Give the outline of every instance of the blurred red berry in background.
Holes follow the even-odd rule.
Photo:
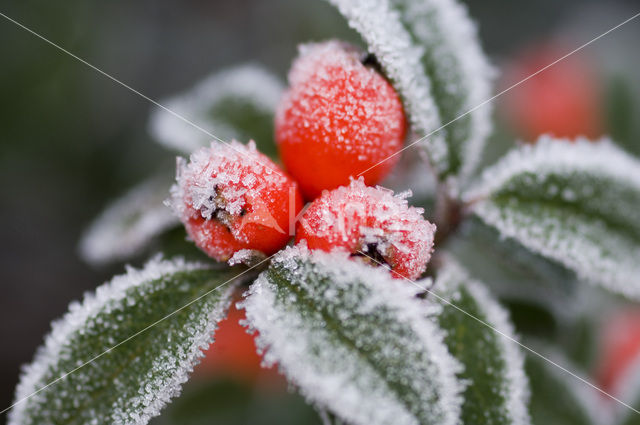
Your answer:
[[[526,140],[534,142],[540,134],[551,134],[558,137],[572,138],[579,136],[595,139],[602,135],[603,119],[603,99],[601,83],[597,70],[593,63],[581,52],[563,59],[504,94],[501,100],[500,111],[513,129]],[[524,50],[505,68],[500,86],[501,91],[527,78],[566,55],[570,50],[557,41],[536,44]]]
[[[206,352],[205,356],[196,368],[195,375],[208,377],[227,378],[252,384],[263,377],[268,381],[277,382],[283,379],[279,376],[275,366],[267,369],[261,367],[261,357],[257,352],[253,335],[248,334],[245,328],[239,322],[245,319],[244,310],[238,310],[233,302],[230,308],[227,318],[220,322],[214,336],[215,340]]]
[[[600,353],[597,370],[597,376],[598,382],[602,389],[615,395],[620,393],[624,386],[624,381],[632,370],[634,365],[640,365],[640,308],[636,307],[623,310],[615,313],[606,322],[600,342]]]

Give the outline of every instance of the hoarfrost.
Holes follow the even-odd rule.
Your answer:
[[[401,148],[404,141],[406,123],[399,97],[390,84],[372,67],[363,66],[361,50],[335,39],[321,43],[304,44],[299,47],[299,55],[294,61],[288,75],[290,84],[277,109],[275,123],[278,142],[286,147],[302,143],[315,145],[315,149],[328,149],[332,152],[341,152],[350,158],[341,157],[353,170],[362,169],[364,174],[374,176],[386,174],[382,170],[390,170],[399,157],[393,155]],[[281,150],[284,155],[283,159],[294,177],[310,167],[323,165],[311,156],[308,164],[295,157],[302,150],[292,147]],[[320,192],[323,187],[301,180],[303,191]],[[372,175],[366,168],[388,159]],[[300,162],[302,168],[296,167],[295,160]]]
[[[464,178],[473,171],[482,152],[485,140],[491,129],[491,109],[487,102],[491,94],[491,84],[494,72],[480,46],[475,25],[469,18],[466,8],[455,0],[383,0],[369,1],[327,0],[335,5],[367,43],[370,51],[375,54],[402,97],[414,130],[419,136],[426,136],[422,143],[437,174],[462,174]]]
[[[265,259],[265,255],[259,251],[248,249],[241,249],[234,253],[227,263],[231,266],[240,264],[244,264],[250,266],[259,262]]]
[[[351,424],[458,424],[463,384],[454,377],[461,369],[460,364],[450,356],[443,342],[443,332],[425,316],[423,302],[415,297],[417,289],[378,270],[350,260],[347,254],[310,252],[303,246],[295,246],[278,254],[271,268],[260,276],[250,289],[247,299],[241,305],[246,311],[248,323],[258,334],[257,342],[267,364],[277,363],[286,376],[296,385],[307,399],[321,409],[328,409]]]
[[[188,223],[191,219],[201,217],[205,219],[215,218],[228,225],[234,237],[238,240],[247,239],[240,226],[232,226],[234,217],[241,216],[246,205],[253,205],[255,212],[251,218],[277,230],[279,225],[268,211],[270,207],[268,203],[280,196],[284,185],[293,185],[287,176],[267,157],[258,151],[254,142],[250,141],[248,145],[244,145],[234,140],[228,144],[212,142],[209,148],[201,148],[191,154],[189,163],[182,158],[178,158],[176,183],[171,188],[171,196],[168,203],[183,223]],[[203,225],[190,234],[198,246],[212,246],[216,243],[226,244],[225,241],[212,240],[207,228]],[[221,248],[221,253],[227,248]]]
[[[133,308],[141,299],[132,298],[130,290],[139,287],[143,293],[147,284],[177,273],[210,269],[208,265],[186,262],[182,259],[164,260],[158,257],[151,260],[140,270],[128,267],[126,274],[117,276],[91,293],[86,293],[83,302],[72,302],[67,313],[60,319],[53,321],[51,331],[46,337],[43,345],[38,349],[32,363],[23,367],[21,378],[16,390],[15,405],[9,414],[9,424],[13,425],[34,423],[33,403],[39,404],[46,403],[46,393],[53,390],[58,397],[54,401],[54,406],[37,406],[48,416],[46,409],[55,409],[57,415],[71,415],[62,408],[63,398],[76,400],[65,388],[41,389],[58,376],[63,377],[51,385],[65,385],[70,378],[77,379],[79,392],[87,392],[91,381],[102,380],[102,376],[94,376],[95,370],[91,368],[91,362],[110,355],[113,348],[123,340],[111,340],[106,343],[112,347],[105,351],[94,353],[95,357],[73,360],[75,347],[69,347],[69,342],[76,336],[100,331],[104,328],[118,329],[118,321],[125,318],[119,315],[113,320],[106,322],[98,315],[115,313],[119,309]],[[183,331],[173,334],[173,338],[183,338],[186,344],[172,353],[167,346],[153,362],[153,366],[146,376],[140,376],[134,381],[138,388],[138,396],[114,401],[109,414],[111,423],[144,424],[159,413],[164,404],[179,393],[181,384],[185,382],[194,365],[202,356],[202,350],[208,347],[217,324],[224,316],[231,299],[230,294],[235,286],[229,284],[221,300],[205,317],[199,316],[194,312],[189,313],[189,326]],[[78,369],[63,370],[51,378],[47,376],[63,361],[75,365]],[[111,384],[121,393],[125,391],[123,386],[131,383],[120,382],[118,377],[110,377]],[[85,405],[83,409],[88,409],[88,416],[98,415],[94,408]],[[161,281],[154,290],[159,290],[170,283]],[[78,409],[77,403],[73,400],[73,408]]]
[[[531,423],[528,411],[529,391],[528,379],[524,371],[524,356],[516,343],[506,337],[517,339],[515,331],[504,308],[496,301],[483,284],[470,278],[464,269],[449,256],[445,266],[440,269],[436,282],[437,292],[452,291],[454,298],[456,288],[464,287],[469,292],[476,302],[477,307],[481,309],[482,314],[479,318],[492,327],[503,335],[496,334],[496,341],[499,345],[502,356],[505,363],[505,384],[500,388],[500,392],[506,403],[506,412],[510,419],[510,423],[517,424],[527,424]],[[456,300],[447,300],[456,306]],[[459,314],[465,313],[455,312]]]
[[[486,138],[491,130],[491,104],[485,104],[491,95],[491,86],[495,72],[482,50],[477,33],[477,28],[469,17],[466,7],[456,0],[392,0],[393,5],[401,11],[402,18],[414,36],[425,49],[422,61],[433,79],[434,94],[439,107],[442,120],[448,126],[443,130],[452,142],[450,147],[461,150],[459,159],[462,163],[460,173],[463,178],[473,172],[482,152]],[[468,112],[468,116],[460,117]]]
[[[595,142],[580,138],[574,141],[554,139],[545,135],[533,146],[524,146],[513,151],[485,172],[480,183],[465,195],[473,210],[483,221],[499,230],[503,237],[513,238],[528,249],[556,261],[575,272],[581,278],[632,298],[640,298],[640,286],[636,282],[640,272],[640,223],[637,218],[637,212],[640,207],[640,163],[605,139]]]
[[[393,261],[401,264],[392,268],[402,270],[401,274],[409,277],[422,275],[432,254],[436,226],[423,218],[424,209],[409,206],[406,198],[411,195],[409,191],[395,196],[392,191],[381,187],[372,187],[364,185],[364,180],[361,176],[358,180],[352,180],[349,185],[340,187],[330,192],[325,192],[307,209],[301,224],[300,236],[307,239],[311,249],[329,245],[337,249],[344,248],[352,253],[361,250],[366,254],[370,245],[375,246],[376,252],[395,257]]]
[[[284,89],[283,82],[261,66],[254,64],[246,64],[230,68],[213,74],[185,93],[163,102],[167,108],[185,117],[210,131],[223,140],[238,139],[249,139],[252,135],[244,133],[242,129],[232,126],[221,117],[216,116],[214,112],[216,107],[231,99],[236,102],[241,101],[266,115],[272,115]],[[209,144],[211,137],[188,123],[178,119],[161,108],[156,108],[152,114],[150,122],[150,133],[159,142],[168,148],[188,153]]]
[[[429,134],[442,125],[440,115],[432,94],[432,88],[421,59],[425,52],[423,48],[413,42],[412,37],[403,24],[401,15],[388,0],[327,0],[332,4],[346,17],[350,26],[358,32],[368,45],[369,51],[374,54],[393,83],[395,88],[403,99],[409,118],[416,134]],[[429,145],[429,157],[439,171],[448,168],[448,148],[442,132],[437,132],[424,141]]]
[[[172,212],[163,202],[168,193],[170,184],[165,179],[153,178],[135,187],[122,197],[113,203],[97,218],[93,222],[85,232],[79,244],[79,250],[83,259],[91,264],[97,265],[124,260],[140,253],[154,237],[177,225],[179,221]]]

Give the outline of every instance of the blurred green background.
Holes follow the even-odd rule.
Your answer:
[[[0,409],[10,404],[20,365],[30,360],[52,320],[64,313],[69,302],[122,270],[121,265],[96,270],[82,262],[77,253],[77,242],[83,229],[108,201],[156,170],[174,166],[174,155],[152,141],[146,130],[152,104],[0,17],[0,223],[0,285]],[[342,18],[321,0],[151,1],[126,2],[5,0],[0,7],[1,12],[31,28],[153,99],[159,100],[188,88],[212,71],[251,60],[264,64],[283,78],[299,42],[335,37],[353,39]],[[469,4],[472,16],[478,21],[485,49],[498,67],[519,54],[524,47],[560,36],[576,47],[632,15],[638,7],[637,0],[561,1],[488,0]],[[629,151],[639,152],[640,57],[636,41],[640,38],[640,19],[619,30],[579,54],[591,57],[598,65],[604,93],[606,127]],[[507,129],[492,139],[487,161],[506,149]]]

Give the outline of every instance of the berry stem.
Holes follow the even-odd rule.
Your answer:
[[[455,233],[463,219],[463,206],[460,201],[451,196],[451,192],[446,184],[440,184],[437,190],[435,213],[435,223],[437,227],[435,238],[435,246],[441,246],[451,235]]]

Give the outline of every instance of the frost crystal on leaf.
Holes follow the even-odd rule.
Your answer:
[[[421,60],[432,82],[432,92],[438,107],[443,124],[449,124],[441,131],[446,135],[449,145],[449,159],[451,171],[466,176],[473,171],[480,157],[485,140],[491,130],[491,106],[487,104],[476,108],[491,97],[491,84],[494,72],[481,48],[476,27],[469,17],[465,6],[456,0],[392,0],[393,7],[399,9],[403,21],[415,40],[425,49]]]
[[[211,75],[187,92],[161,103],[170,110],[175,112],[215,135],[223,140],[238,139],[247,140],[252,138],[261,142],[264,137],[272,138],[271,124],[275,108],[284,89],[283,83],[279,79],[259,65],[248,64],[230,68]],[[150,132],[155,139],[166,147],[185,153],[190,153],[198,148],[209,144],[211,137],[202,131],[172,115],[158,106],[153,112],[150,123]]]
[[[224,317],[231,299],[232,284],[213,290],[234,277],[235,270],[217,271],[203,265],[176,260],[170,261],[154,259],[141,270],[129,269],[126,273],[97,288],[95,292],[86,294],[82,303],[74,302],[62,318],[52,324],[52,330],[36,354],[33,362],[25,367],[16,391],[16,405],[10,413],[9,424],[81,423],[145,424],[173,397],[180,393],[180,388],[210,342],[217,323]],[[33,393],[61,376],[65,376],[41,392]],[[203,298],[184,307],[199,296]]]
[[[478,106],[489,99],[491,92],[491,82],[494,73],[480,46],[475,25],[470,19],[464,6],[454,0],[379,0],[373,1],[327,0],[335,5],[367,43],[370,51],[374,53],[404,101],[414,131],[420,136],[430,135],[421,143],[438,175],[444,176],[461,174],[465,176],[472,172],[478,160],[491,126],[489,105]]]
[[[640,209],[640,162],[617,148],[608,140],[593,142],[583,139],[571,141],[542,137],[535,146],[525,146],[515,150],[485,172],[481,182],[465,196],[475,214],[488,224],[532,251],[557,262],[574,271],[581,278],[632,298],[640,298],[640,286],[637,281],[640,271],[640,223],[636,212]]]
[[[263,273],[251,287],[244,304],[249,325],[260,334],[257,340],[268,364],[277,363],[285,375],[317,408],[330,410],[348,423],[373,425],[378,424],[459,424],[462,384],[455,376],[461,369],[459,363],[452,358],[443,342],[443,333],[424,313],[424,302],[416,297],[417,289],[403,281],[391,278],[380,270],[351,261],[347,254],[310,252],[303,245],[285,250],[276,257],[270,269]]]
[[[438,297],[433,300],[442,306],[442,311],[433,317],[447,334],[445,339],[450,351],[466,367],[460,377],[469,381],[462,409],[463,423],[484,424],[529,424],[530,420],[527,408],[529,396],[529,387],[528,380],[524,372],[524,357],[516,343],[506,338],[505,335],[515,339],[515,334],[507,313],[490,294],[486,287],[478,281],[472,280],[462,268],[448,256],[445,264],[439,271],[434,287]],[[478,319],[483,323],[458,310],[455,306]]]
[[[177,225],[179,221],[168,207],[163,204],[170,185],[166,179],[155,178],[146,181],[135,187],[122,197],[110,205],[90,226],[82,237],[79,247],[82,258],[89,263],[97,265],[115,261],[125,260],[141,252],[152,239],[167,230]]]
[[[437,105],[433,97],[431,84],[421,60],[425,52],[423,47],[413,41],[411,33],[404,26],[401,13],[393,7],[389,0],[327,0],[332,4],[347,18],[349,25],[357,31],[367,44],[370,52],[376,55],[385,72],[402,98],[410,121],[415,132],[422,135],[432,132],[442,125]],[[429,157],[439,172],[448,169],[448,148],[443,134],[439,132],[424,140],[428,147]]]

